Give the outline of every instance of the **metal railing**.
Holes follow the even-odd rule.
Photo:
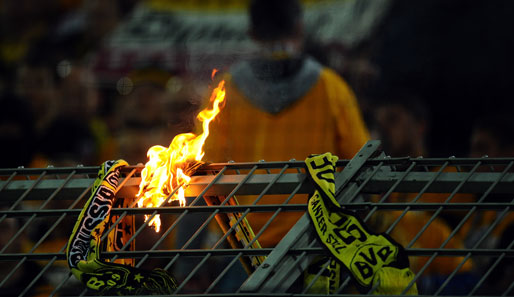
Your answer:
[[[321,265],[312,283],[304,282],[302,275],[316,256],[328,254],[318,243],[305,213],[308,194],[313,192],[313,185],[307,180],[303,161],[284,162],[228,163],[206,164],[199,168],[186,188],[187,206],[181,207],[173,203],[153,208],[134,208],[142,166],[124,167],[117,197],[126,199],[127,203],[113,208],[111,225],[104,237],[126,218],[135,218],[135,225],[130,232],[133,236],[116,250],[102,252],[105,259],[135,259],[135,266],[145,268],[164,268],[176,275],[179,285],[175,294],[207,294],[224,296],[269,295],[277,296],[308,295],[313,292],[308,289],[327,271],[328,263]],[[379,142],[371,141],[351,160],[339,160],[336,178],[337,198],[344,207],[362,218],[372,230],[388,233],[405,247],[420,295],[475,295],[503,296],[514,294],[514,243],[513,239],[514,213],[514,158],[390,158],[379,150]],[[2,232],[0,251],[0,291],[20,295],[95,295],[72,276],[66,265],[64,250],[73,225],[90,193],[99,167],[72,167],[74,168],[0,169],[0,225]],[[274,232],[273,222],[284,214],[297,216],[298,220],[282,238],[275,238],[277,244],[260,248],[254,243]],[[240,236],[247,217],[256,213],[267,214],[268,220],[244,241]],[[357,295],[350,276],[343,272],[340,286],[334,295]],[[158,234],[143,222],[143,214],[160,215],[164,225]]]

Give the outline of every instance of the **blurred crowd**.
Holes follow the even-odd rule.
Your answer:
[[[99,78],[91,66],[91,59],[102,47],[106,39],[140,2],[136,0],[16,0],[3,0],[0,9],[0,109],[0,168],[27,167],[98,165],[106,160],[123,158],[131,164],[145,163],[147,148],[157,144],[167,146],[175,135],[195,130],[195,115],[208,97],[206,82],[196,79],[186,72],[167,69],[149,62],[130,70],[108,83]],[[338,67],[328,53],[336,49],[322,47],[309,39],[304,50],[322,64],[337,70],[355,92],[371,137],[382,140],[384,152],[394,157],[413,156],[432,156],[431,148],[439,141],[444,145],[444,139],[428,137],[435,125],[444,126],[445,119],[434,117],[434,106],[406,85],[384,86],[376,83],[384,72],[370,59],[370,44],[363,44],[349,51],[343,50],[345,58],[344,67]],[[514,157],[514,123],[511,109],[493,115],[484,113],[467,123],[471,132],[466,142],[467,152],[457,149],[461,157]],[[435,222],[438,232],[445,232],[454,226],[451,218]],[[455,246],[473,246],[473,239],[464,237]],[[503,232],[495,239],[499,246],[507,242]],[[419,217],[410,222],[414,224],[428,221]],[[423,263],[417,263],[415,269],[419,269]],[[435,271],[443,275],[449,271]]]
[[[96,165],[108,159],[123,158],[134,164],[145,161],[147,149],[154,144],[167,145],[175,134],[192,131],[194,117],[200,101],[199,96],[185,76],[149,63],[130,70],[112,84],[98,79],[91,67],[91,58],[102,46],[104,40],[133,8],[137,1],[98,0],[90,1],[7,1],[2,2],[1,11],[0,87],[1,107],[0,134],[2,146],[0,164],[2,168],[23,166],[30,167]]]
[[[99,0],[84,1],[76,0],[13,1],[4,0],[1,7],[0,90],[1,110],[0,125],[2,148],[0,156],[0,167],[33,167],[82,165],[96,165],[108,159],[124,158],[131,163],[145,162],[145,152],[153,144],[167,145],[174,135],[193,130],[195,113],[209,94],[205,93],[207,82],[198,80],[185,71],[166,69],[150,61],[136,66],[110,81],[97,77],[91,61],[104,44],[106,39],[141,1]],[[442,122],[450,121],[449,130],[463,124],[461,120],[434,118],[442,115],[436,100],[431,101],[413,91],[410,85],[393,84],[383,87],[389,78],[371,57],[377,46],[364,43],[350,50],[321,45],[309,37],[304,50],[323,64],[339,71],[356,93],[367,125],[374,138],[381,138],[389,155],[429,156],[441,154],[439,148],[453,145],[441,131]],[[507,148],[497,154],[509,157],[511,126],[508,114],[498,117],[495,113],[496,122],[504,120],[496,125],[494,135],[502,138],[501,144],[484,135],[469,138],[466,145],[470,155],[491,146],[498,145]],[[471,114],[467,118],[478,123],[466,122],[466,128],[485,121],[487,114],[478,119]],[[454,149],[456,155],[467,156],[460,143]],[[407,148],[407,143],[419,138],[415,148]],[[409,126],[410,131],[395,128]],[[409,125],[411,121],[418,121],[418,125]],[[460,118],[462,114],[456,114],[451,117]],[[462,139],[461,132],[454,137]]]

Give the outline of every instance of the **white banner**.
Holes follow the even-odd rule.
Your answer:
[[[170,3],[167,8],[149,3],[141,3],[126,21],[120,25],[108,39],[105,48],[96,59],[97,69],[109,72],[123,72],[122,68],[133,67],[144,64],[157,64],[166,69],[196,73],[215,67],[222,68],[235,61],[251,54],[254,50],[254,45],[247,36],[248,24],[247,13],[243,6],[230,7],[226,10],[207,5],[204,9],[191,9],[187,1],[177,8]],[[342,44],[347,48],[351,48],[367,38],[380,22],[390,7],[391,0],[332,0],[330,1],[307,1],[304,15],[307,34],[311,39],[322,44]]]

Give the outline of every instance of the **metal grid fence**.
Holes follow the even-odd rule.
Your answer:
[[[125,204],[114,205],[112,223],[104,238],[127,218],[135,221],[130,240],[123,241],[120,249],[101,254],[107,259],[135,259],[135,267],[150,268],[160,267],[172,272],[177,278],[179,286],[175,294],[234,296],[253,295],[272,295],[276,296],[309,295],[314,282],[327,271],[329,260],[320,264],[312,282],[305,282],[302,275],[314,258],[327,253],[318,243],[305,213],[307,194],[313,193],[313,185],[307,180],[303,161],[290,160],[286,162],[230,163],[204,165],[198,169],[186,189],[187,206],[181,207],[172,203],[161,207],[140,209],[134,207],[142,166],[124,167],[117,198],[125,198]],[[390,158],[380,151],[378,141],[371,141],[351,160],[339,160],[336,178],[337,198],[347,210],[353,211],[365,221],[372,230],[388,233],[404,246],[410,260],[420,295],[474,295],[503,296],[514,294],[514,212],[514,158]],[[0,169],[0,289],[1,295],[47,296],[94,295],[72,276],[67,267],[64,254],[66,242],[76,219],[89,195],[99,167],[49,168],[36,169]],[[298,220],[275,246],[256,247],[255,242],[273,231],[275,218],[284,215],[297,215]],[[256,213],[268,214],[267,222],[244,241],[240,239],[245,217]],[[334,295],[357,295],[350,276],[343,273],[340,286]],[[163,222],[162,230],[157,234],[143,222],[143,214],[154,216],[159,213]]]

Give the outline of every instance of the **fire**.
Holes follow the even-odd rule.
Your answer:
[[[202,123],[203,132],[199,135],[192,133],[185,133],[175,136],[168,148],[157,145],[150,148],[147,153],[149,159],[141,173],[141,182],[139,186],[138,199],[138,207],[158,207],[168,201],[179,200],[181,207],[186,204],[184,192],[184,187],[189,183],[191,179],[186,172],[186,167],[192,162],[200,162],[204,155],[203,146],[209,134],[209,124],[217,115],[224,106],[225,92],[224,81],[221,81],[211,94],[210,101],[212,105],[211,109],[207,108],[203,110],[197,115],[197,119]],[[159,215],[155,215],[148,224],[154,227],[156,232],[159,232],[161,223]],[[146,214],[145,221],[149,218]],[[169,195],[176,191],[172,196]]]

